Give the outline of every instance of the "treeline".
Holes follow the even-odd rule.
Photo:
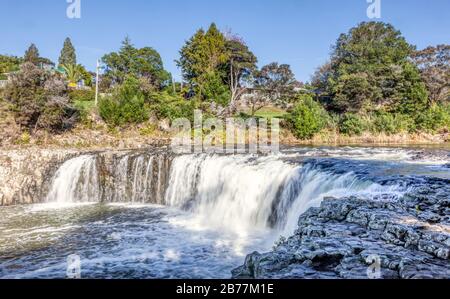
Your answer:
[[[388,24],[376,22],[362,24],[341,35],[334,46],[329,62],[319,68],[313,77],[310,88],[315,94],[300,96],[300,102],[288,118],[290,126],[299,138],[308,138],[324,129],[334,130],[347,135],[360,135],[364,132],[394,134],[404,132],[413,132],[424,131],[433,133],[450,131],[450,45],[441,45],[418,51],[406,41],[399,31]]]
[[[308,139],[321,132],[335,132],[348,135],[359,135],[365,132],[392,134],[423,131],[436,133],[450,130],[450,45],[441,45],[418,51],[391,25],[379,22],[362,23],[340,36],[333,47],[329,62],[319,68],[309,84],[298,82],[289,65],[274,62],[259,68],[258,59],[241,37],[235,34],[220,32],[214,23],[207,30],[199,29],[182,47],[177,63],[182,71],[183,82],[175,82],[171,74],[165,70],[160,54],[151,47],[137,48],[127,37],[118,51],[107,54],[102,59],[102,73],[99,83],[101,95],[98,107],[94,107],[94,75],[77,63],[75,50],[69,38],[65,41],[57,66],[47,59],[42,58],[34,45],[30,46],[23,58],[0,56],[0,74],[9,73],[10,80],[3,92],[3,97],[21,128],[28,130],[42,129],[56,131],[69,129],[78,122],[89,123],[89,113],[98,113],[107,125],[113,128],[143,123],[150,119],[171,120],[178,118],[193,119],[193,110],[200,109],[208,116],[229,117],[238,116],[251,117],[258,116],[258,111],[268,106],[286,111],[283,124],[301,139]]]

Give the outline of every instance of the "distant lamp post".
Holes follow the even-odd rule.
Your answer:
[[[96,76],[96,82],[95,99],[95,106],[98,107],[98,102],[99,86],[99,75],[100,61],[98,60],[97,59]]]

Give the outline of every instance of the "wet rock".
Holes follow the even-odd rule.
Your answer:
[[[450,225],[448,218],[439,216],[447,212],[448,198],[442,195],[442,190],[449,190],[448,181],[436,179],[431,183],[426,180],[420,184],[420,190],[399,199],[395,202],[370,201],[356,198],[327,199],[323,201],[321,207],[310,209],[299,218],[299,228],[294,235],[268,253],[254,253],[247,258],[245,264],[233,271],[233,278],[328,278],[361,279],[373,278],[371,274],[376,273],[376,277],[387,279],[406,279],[429,278],[435,279],[450,278]]]

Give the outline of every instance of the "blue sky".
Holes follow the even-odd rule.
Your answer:
[[[66,10],[68,5],[66,0],[0,0],[0,26],[1,30],[0,53],[21,56],[32,41],[37,45],[42,56],[57,61],[65,37],[70,36],[75,46],[79,62],[94,70],[96,59],[104,54],[118,49],[123,38],[128,34],[137,47],[151,46],[160,52],[166,68],[178,79],[181,75],[174,62],[178,57],[178,52],[186,40],[200,27],[208,27],[211,22],[215,22],[221,30],[229,30],[243,37],[262,65],[275,61],[290,64],[298,79],[307,82],[316,68],[327,60],[331,46],[341,33],[345,32],[360,22],[369,20],[366,14],[368,0],[164,0],[81,0],[81,19],[67,19]],[[444,43],[450,44],[450,0],[382,0],[382,21],[389,22],[402,31],[407,40],[419,48]]]

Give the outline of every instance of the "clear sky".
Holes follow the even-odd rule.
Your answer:
[[[186,40],[200,27],[207,28],[211,22],[215,22],[221,30],[229,30],[240,35],[259,59],[259,64],[263,65],[274,61],[290,64],[299,80],[307,81],[316,68],[327,60],[331,46],[342,32],[346,32],[360,22],[369,20],[366,13],[368,5],[367,0],[81,0],[81,19],[69,19],[66,14],[67,0],[0,0],[0,53],[21,56],[32,41],[37,45],[42,56],[57,61],[65,37],[69,36],[75,45],[79,61],[91,70],[95,69],[95,61],[104,54],[118,49],[123,38],[128,35],[137,47],[151,46],[160,52],[166,68],[179,79],[180,73],[174,60],[178,59],[178,52]],[[381,0],[382,21],[389,22],[402,31],[407,40],[419,48],[444,43],[450,44],[450,0]]]

